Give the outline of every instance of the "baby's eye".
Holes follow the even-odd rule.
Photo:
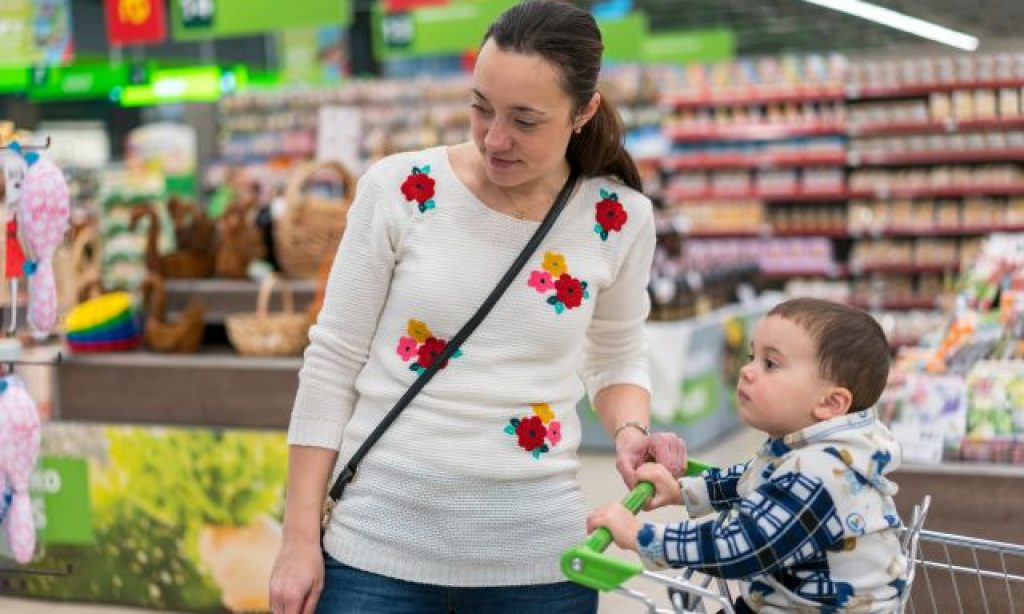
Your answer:
[[[766,370],[770,370],[769,371],[773,370],[778,367],[778,363],[770,359],[765,359],[764,363],[765,365]]]
[[[751,353],[747,355],[748,362],[753,362],[754,360],[754,355],[755,354]]]

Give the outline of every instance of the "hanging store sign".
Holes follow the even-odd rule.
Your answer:
[[[387,60],[427,56],[456,55],[478,48],[489,25],[503,12],[516,4],[516,0],[492,0],[468,1],[462,0],[440,6],[421,8],[402,13],[386,14],[379,6],[374,10],[375,30],[378,34],[374,39],[376,57],[381,60]]]
[[[108,40],[113,45],[155,44],[163,42],[166,37],[166,14],[164,2],[160,0],[105,0],[105,12]]]
[[[403,12],[422,8],[440,6],[448,4],[449,0],[384,0],[385,12],[390,13]]]
[[[172,0],[172,31],[175,40],[196,40],[256,34],[298,27],[338,25],[346,25],[349,21],[350,10],[348,0],[290,0],[286,2],[279,2],[244,0]]]
[[[648,24],[646,15],[638,13],[633,13],[620,18],[599,20],[598,25],[601,31],[604,48],[603,58],[608,61],[631,62],[641,61],[643,54],[643,42],[648,36]]]
[[[52,68],[44,71],[37,70],[33,71],[33,81],[29,94],[29,99],[35,102],[65,100],[99,99],[110,97],[116,90],[129,82],[130,65],[86,64]]]

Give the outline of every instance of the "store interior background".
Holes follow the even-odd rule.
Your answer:
[[[0,612],[107,612],[122,608],[187,612],[236,612],[265,610],[266,580],[279,539],[286,452],[284,437],[308,325],[356,178],[374,160],[393,152],[464,140],[468,126],[468,71],[483,27],[512,0],[292,0],[289,11],[239,0],[6,0],[0,4],[0,24],[26,36],[24,45],[0,42],[0,144],[50,142],[44,155],[60,165],[72,189],[71,229],[54,259],[63,314],[99,295],[128,291],[137,326],[114,352],[74,342],[104,327],[76,331],[65,318],[46,339],[20,331],[24,364],[14,366],[39,408],[43,444],[31,488],[38,542],[31,562],[15,563],[0,536]],[[929,529],[1024,544],[1019,514],[1024,458],[1024,113],[1024,4],[1016,0],[885,0],[883,6],[978,38],[976,49],[957,48],[801,0],[610,0],[578,3],[598,15],[608,49],[603,88],[624,115],[628,142],[657,210],[659,240],[650,289],[654,423],[682,434],[695,452],[717,464],[745,458],[760,441],[734,415],[732,389],[756,319],[784,296],[813,295],[851,302],[875,313],[891,340],[896,367],[879,411],[905,445],[898,503],[903,515],[930,493]],[[591,505],[621,496],[607,437],[581,402],[584,427],[582,482]],[[1024,586],[1014,584],[988,611],[1024,604]],[[110,11],[147,21],[112,37]],[[145,42],[112,42],[151,25],[156,13],[166,20]],[[619,597],[604,596],[602,613],[640,611]],[[276,320],[257,322],[261,290]],[[14,303],[24,323],[24,286]],[[4,283],[4,317],[13,303]],[[194,205],[203,216],[175,213]]]

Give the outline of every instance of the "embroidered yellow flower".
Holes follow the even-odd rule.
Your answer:
[[[534,414],[541,419],[542,423],[547,424],[555,417],[554,412],[547,403],[531,404]]]
[[[542,268],[549,273],[556,279],[559,278],[562,274],[567,273],[567,267],[564,256],[555,252],[546,252],[543,261]]]
[[[407,331],[410,337],[414,338],[418,343],[424,343],[428,339],[434,336],[428,327],[424,322],[413,319],[409,320]]]

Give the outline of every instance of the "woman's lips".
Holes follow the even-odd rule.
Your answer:
[[[489,159],[491,165],[497,168],[507,168],[514,165],[516,162],[513,160],[509,160],[501,158],[494,156],[490,156]]]

